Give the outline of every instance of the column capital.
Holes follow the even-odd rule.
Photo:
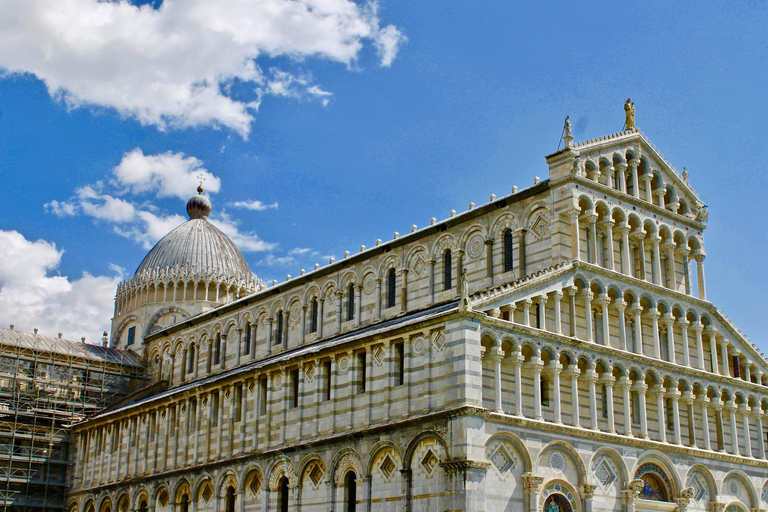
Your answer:
[[[550,363],[544,367],[547,372],[553,374],[554,376],[558,376],[562,372],[563,366],[563,365],[553,360]]]
[[[710,404],[710,399],[709,399],[704,392],[696,397],[695,402],[696,404],[702,406],[702,407],[706,407]]]
[[[651,309],[646,313],[642,315],[645,318],[658,320],[661,316],[661,314],[655,309]]]
[[[622,311],[627,310],[625,309],[629,306],[628,305],[623,299],[617,299],[613,301],[612,307],[617,310]]]
[[[664,394],[665,398],[671,398],[669,399],[679,400],[681,397],[681,393],[678,389],[674,388],[669,388]]]
[[[690,323],[685,317],[681,317],[677,319],[676,318],[675,323],[680,326],[681,326],[681,328],[687,329]]]
[[[623,235],[629,233],[631,228],[628,224],[622,223],[615,227],[616,231],[617,231]]]
[[[612,302],[610,297],[606,294],[600,294],[593,302],[598,305],[602,306],[604,305],[609,306]]]
[[[608,217],[609,218],[606,218],[597,224],[601,227],[605,229],[609,227],[610,226],[611,227],[615,224],[614,220]]]
[[[581,373],[581,372],[578,367],[574,366],[570,366],[568,370],[567,370],[562,374],[564,375],[577,378]]]
[[[610,374],[605,374],[597,380],[598,383],[607,385],[613,387],[617,379]]]
[[[641,381],[636,381],[632,388],[635,391],[640,392],[644,394],[648,391],[649,387],[647,384]]]
[[[587,499],[593,499],[594,497],[594,492],[597,487],[596,485],[588,484],[584,484],[582,485],[581,486],[581,492],[584,498]]]
[[[540,487],[544,480],[544,478],[540,476],[533,475],[532,473],[527,473],[522,476],[522,480],[524,491],[533,494],[538,493]]]
[[[563,290],[557,290],[551,293],[553,294],[553,295],[556,300],[560,300],[562,299],[564,295],[562,291]]]

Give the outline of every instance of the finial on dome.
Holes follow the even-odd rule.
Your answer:
[[[206,178],[201,174],[196,177],[200,180],[200,184],[197,189],[198,195],[191,197],[187,204],[187,211],[190,219],[206,218],[211,212],[211,204],[207,197],[202,194],[203,190],[202,183]]]

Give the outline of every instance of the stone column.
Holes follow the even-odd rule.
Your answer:
[[[554,325],[553,332],[557,334],[561,334],[561,301],[563,297],[562,291],[556,291],[552,293],[554,297],[553,303],[554,307]]]
[[[638,275],[635,275],[636,278],[648,281],[646,273],[645,237],[646,234],[641,225],[632,233],[632,234],[636,244],[637,244],[638,258],[640,267],[639,269]]]
[[[658,320],[661,315],[656,309],[652,309],[644,316],[650,319],[652,324],[653,346],[653,352],[652,356],[658,359],[661,359],[660,339],[659,334]]]
[[[532,473],[527,473],[522,476],[523,489],[526,502],[526,508],[527,512],[538,512],[538,495],[540,487],[543,482],[543,477],[533,475]]]
[[[591,235],[589,240],[588,261],[593,264],[598,265],[597,250],[597,232],[596,225],[597,215],[594,213],[588,213],[585,217],[589,225],[589,232]]]
[[[517,250],[518,260],[518,276],[526,275],[526,256],[525,237],[527,230],[523,229],[519,229],[515,231],[515,235],[517,235],[518,251]]]
[[[301,314],[300,328],[301,332],[301,344],[304,345],[306,341],[306,318],[308,306],[306,304],[301,306],[302,313]]]
[[[343,309],[343,291],[336,291],[337,303],[336,334],[341,332],[342,321]]]
[[[656,390],[657,404],[657,410],[659,429],[659,441],[663,443],[667,443],[666,434],[666,428],[667,420],[666,422],[665,400],[664,401],[666,389],[660,384]]]
[[[712,373],[718,373],[725,374],[720,371],[718,362],[717,341],[717,337],[716,332],[711,325],[707,327],[707,332],[709,336],[710,342],[710,348],[712,368]]]
[[[591,302],[593,298],[593,293],[589,289],[584,289],[580,294],[584,297],[585,305],[585,324],[586,334],[585,341],[591,342],[595,341],[593,340],[592,315]]]
[[[571,379],[572,415],[573,413],[572,423],[574,427],[580,427],[579,400],[578,378],[580,374],[578,367],[574,364],[565,372]]]
[[[698,447],[696,436],[694,401],[695,401],[695,397],[692,392],[693,391],[688,390],[681,396],[680,400],[685,407],[686,413],[688,420],[688,428],[689,446],[696,448]]]
[[[629,235],[630,227],[626,224],[622,224],[617,229],[620,233],[622,238],[621,245],[621,272],[625,275],[631,275],[631,264],[629,248]]]
[[[274,333],[274,317],[269,317],[267,321],[268,323],[268,333],[267,338],[268,336],[267,353],[268,355],[272,353]],[[216,343],[212,338],[211,343]]]
[[[495,411],[499,413],[503,413],[502,402],[502,393],[501,370],[501,362],[504,356],[503,348],[498,347],[493,349],[489,355],[489,359],[494,363],[495,375]]]
[[[578,290],[575,286],[568,288],[569,298],[569,335],[572,337],[576,337],[576,317],[575,296]]]
[[[493,265],[494,267],[493,254],[493,250],[494,238],[489,238],[485,240],[486,252],[486,286],[493,286],[494,282]]]
[[[671,399],[672,408],[673,412],[673,434],[674,444],[681,445],[682,443],[681,436],[679,408],[679,401],[681,394],[678,390],[673,388],[669,390],[666,396]]]
[[[660,247],[661,237],[657,235],[652,235],[651,239],[652,245],[652,254],[653,258],[652,267],[652,283],[659,285],[663,285],[661,277],[661,268]]]
[[[379,320],[381,318],[382,302],[382,278],[375,278],[376,290],[375,313],[375,320]]]
[[[585,373],[585,377],[588,383],[589,389],[589,398],[590,428],[594,430],[599,430],[596,407],[596,395],[595,384],[598,379],[598,376],[593,367]]]
[[[543,368],[543,361],[536,354],[536,360],[532,360],[530,363],[533,374],[534,396],[534,419],[538,420],[542,420],[541,399],[541,371]]]
[[[615,166],[615,170],[617,171],[618,179],[618,190],[621,192],[626,193],[626,172],[627,166],[623,163]]]
[[[536,298],[537,304],[537,315],[538,321],[536,327],[542,330],[547,330],[546,323],[546,306],[548,299],[546,295],[541,295]]]
[[[428,260],[429,270],[429,300],[430,304],[434,303],[435,283],[435,270],[436,260],[432,259]]]
[[[705,255],[701,253],[694,254],[694,258],[697,263],[697,270],[698,292],[699,299],[706,300],[706,293],[704,267],[704,261]]]
[[[731,436],[734,455],[741,455],[739,447],[737,427],[736,417],[735,412],[736,414],[737,407],[733,399],[732,399],[725,404],[725,409],[729,411],[730,418]]]
[[[324,305],[325,299],[318,297],[317,302],[318,300],[318,307],[317,330],[317,339],[323,338],[323,327],[324,309]]]
[[[521,417],[523,416],[522,397],[522,381],[521,368],[525,357],[519,352],[517,352],[512,355],[512,361],[515,371],[515,415]]]
[[[597,486],[590,484],[584,484],[580,486],[584,504],[584,512],[593,512],[593,506],[594,492]]]
[[[763,431],[762,416],[762,412],[759,405],[757,405],[757,410],[752,412],[756,419],[756,425],[758,436],[757,435],[758,443],[758,455],[761,460],[766,460],[765,439],[765,435]]]
[[[557,424],[562,424],[561,400],[560,379],[560,374],[563,368],[563,365],[558,363],[556,360],[552,360],[548,366],[550,375],[553,383],[554,416],[554,422]]]
[[[579,218],[580,210],[576,209],[570,212],[571,224],[571,238],[572,260],[580,260],[580,237]]]
[[[704,391],[697,398],[695,402],[700,408],[702,419],[702,424],[701,428],[702,432],[703,449],[707,450],[711,450],[711,446],[708,415],[708,406],[709,400],[706,395],[706,391]]]
[[[670,363],[676,364],[676,351],[674,335],[674,323],[675,319],[670,313],[666,313],[661,319],[666,329],[667,336],[668,354],[668,359]]]
[[[637,300],[630,306],[629,312],[633,315],[634,321],[634,329],[635,337],[633,349],[634,353],[639,354],[643,354],[643,346],[642,323],[641,317],[642,311],[642,307]]]
[[[677,286],[675,264],[675,244],[669,241],[660,247],[667,253],[667,282],[666,284],[668,288],[677,291]]]
[[[651,187],[652,175],[647,173],[642,175],[642,179],[645,185],[645,200],[653,205],[653,200],[652,196],[653,196]]]
[[[606,239],[608,243],[606,248],[607,252],[607,258],[604,266],[608,269],[613,271],[615,270],[614,251],[613,228],[614,221],[611,219],[606,219],[601,223],[601,227],[605,230],[606,235]]]
[[[635,390],[638,394],[640,414],[641,433],[640,433],[643,439],[649,440],[647,420],[647,415],[646,394],[649,387],[642,380],[638,380],[635,385]]]
[[[742,416],[743,429],[744,433],[745,441],[745,452],[743,455],[747,457],[753,457],[751,443],[751,437],[749,419],[750,414],[751,410],[746,403],[742,403],[739,407],[739,412]]]
[[[714,336],[717,341],[717,343],[720,347],[722,356],[722,370],[721,374],[726,376],[730,376],[730,359],[728,355],[728,341],[723,338],[719,337],[714,330]]]
[[[602,345],[611,346],[610,339],[610,328],[609,305],[611,301],[610,297],[604,293],[599,296],[598,303],[601,307],[602,317]]]
[[[632,195],[637,198],[639,198],[639,184],[637,171],[640,161],[639,159],[633,158],[628,162],[630,169],[632,182],[633,186]]]
[[[355,293],[355,302],[356,300],[355,307],[355,327],[360,327],[361,319],[361,304],[362,286],[358,285],[354,287]]]
[[[608,431],[610,433],[616,433],[615,424],[614,411],[613,388],[616,379],[611,375],[607,374],[600,379],[600,383],[606,386],[607,417]]]
[[[530,326],[530,307],[532,304],[532,299],[524,299],[521,301],[523,305],[523,321],[522,325],[526,326]]]
[[[630,393],[632,383],[627,376],[623,376],[618,380],[618,385],[622,391],[623,404],[624,410],[624,436],[633,437],[632,428],[632,411]]]
[[[702,370],[706,369],[705,368],[704,359],[704,353],[702,335],[703,326],[700,321],[696,320],[697,321],[692,322],[690,328],[694,330],[695,334],[696,343],[697,351],[697,367]]]
[[[687,367],[691,367],[690,360],[689,342],[688,335],[688,328],[689,322],[682,315],[675,323],[680,326],[681,332],[682,355],[682,359],[681,364]]]
[[[618,316],[619,342],[619,349],[627,351],[626,326],[625,311],[627,306],[626,302],[621,299],[614,300],[614,308],[616,309]]]

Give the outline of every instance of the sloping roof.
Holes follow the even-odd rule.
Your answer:
[[[0,346],[9,346],[18,347],[39,352],[60,354],[95,361],[101,361],[138,367],[142,366],[138,355],[129,351],[124,351],[112,348],[55,338],[42,335],[7,329],[0,329]]]
[[[247,373],[275,363],[314,353],[362,338],[372,336],[427,320],[458,310],[458,300],[446,303],[392,319],[354,331],[342,334],[333,338],[309,345],[302,346],[247,364],[180,385],[149,397],[144,397],[133,402],[127,402],[88,419],[90,421],[138,406],[160,400],[167,397],[200,387],[206,384],[226,379],[240,373]]]

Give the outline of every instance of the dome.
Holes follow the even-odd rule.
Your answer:
[[[190,220],[178,226],[160,240],[147,255],[136,270],[136,275],[156,269],[175,268],[184,268],[188,271],[211,272],[221,275],[242,277],[251,275],[250,268],[238,248],[226,235],[206,219],[211,210],[211,203],[203,194],[200,186],[198,195],[192,197],[186,205]]]

